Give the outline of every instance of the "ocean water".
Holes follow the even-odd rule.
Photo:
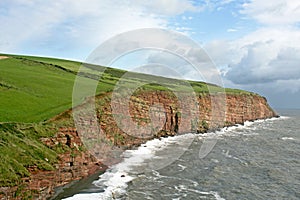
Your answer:
[[[287,199],[291,200],[300,198],[300,110],[281,110],[279,114],[283,117],[251,122],[247,122],[243,125],[226,128],[216,132],[199,135],[195,134],[189,134],[153,140],[148,142],[137,149],[124,152],[124,161],[112,167],[99,177],[93,184],[90,191],[80,191],[74,196],[67,198],[68,200],[81,199],[79,200],[126,199],[132,200],[151,199],[155,200],[166,199],[174,200],[185,199],[229,200],[234,199]],[[208,155],[204,156],[200,151],[201,147],[207,150]]]

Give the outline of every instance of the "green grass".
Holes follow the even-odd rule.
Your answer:
[[[0,167],[0,186],[13,186],[21,183],[21,178],[29,176],[29,172],[27,168],[31,166],[35,166],[39,169],[44,170],[53,170],[53,164],[57,162],[58,158],[56,152],[48,148],[38,140],[42,137],[48,137],[57,130],[43,125],[36,125],[4,124],[0,124],[0,160],[1,158]]]
[[[45,120],[71,107],[71,101],[73,85],[75,75],[47,65],[43,65],[27,61],[14,58],[0,60],[0,83],[3,85],[0,88],[0,121],[5,122],[36,122]]]
[[[72,97],[73,87],[77,72],[82,63],[64,60],[25,56],[17,56],[7,55],[11,58],[0,60],[0,122],[39,122],[44,121],[72,107]],[[106,73],[103,80],[98,83],[97,93],[112,91],[117,80],[112,74]],[[88,77],[93,77],[98,72],[93,69],[87,68],[83,68],[83,80],[87,88],[92,79]],[[107,70],[112,73],[120,74],[121,70]]]
[[[17,56],[15,57],[22,58],[23,58],[39,62],[43,63],[47,63],[47,64],[60,66],[70,70],[73,71],[77,72],[81,65],[81,63],[79,62],[67,60],[54,58],[39,57],[33,56]]]
[[[164,90],[187,91],[191,91],[190,85],[196,93],[203,93],[222,92],[224,89],[215,85],[202,82],[188,81],[179,80],[130,72],[126,74],[126,78],[122,77],[126,72],[122,70],[91,65],[83,65],[79,62],[71,61],[59,59],[27,56],[22,56],[8,55],[10,58],[0,60],[0,122],[39,122],[44,121],[72,107],[72,95],[74,82],[79,68],[82,67],[79,74],[81,76],[84,83],[83,91],[88,90],[89,84],[93,84],[98,81],[99,75],[98,70],[102,71],[106,69],[104,73],[101,73],[101,80],[95,84],[98,85],[96,93],[111,92],[115,87],[115,85],[122,76],[121,84],[126,88],[131,88],[141,84],[142,89],[151,90]],[[240,94],[240,93],[251,94],[245,91],[232,89],[226,89],[226,92]]]

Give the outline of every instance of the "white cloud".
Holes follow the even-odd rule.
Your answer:
[[[244,14],[260,23],[260,27],[255,31],[249,33],[238,39],[230,41],[221,41],[219,40],[208,42],[204,47],[217,65],[221,69],[226,87],[240,88],[256,92],[274,98],[272,101],[276,106],[289,107],[299,107],[297,100],[290,100],[292,96],[299,100],[300,88],[300,30],[298,24],[300,21],[300,2],[296,1],[285,0],[265,1],[252,0],[243,5],[243,10],[239,12]]]
[[[226,30],[228,31],[226,32],[237,32],[239,30],[231,28]]]
[[[69,49],[82,47],[87,48],[88,46],[92,49],[105,40],[116,34],[134,29],[155,27],[166,28],[168,25],[167,17],[189,11],[198,11],[199,7],[194,6],[190,1],[169,0],[159,1],[128,1],[106,0],[91,0],[87,2],[83,0],[74,1],[70,0],[52,1],[4,0],[0,2],[0,18],[1,24],[0,37],[0,49],[7,52],[23,50],[24,46],[31,48],[44,49],[41,47],[50,48],[56,48]]]
[[[273,28],[267,27],[269,28],[262,28],[239,39],[231,41],[222,41],[218,40],[207,43],[204,47],[212,59],[221,69],[226,87],[240,88],[271,96],[275,98],[283,95],[288,97],[288,94],[299,94],[300,90],[300,37],[299,39],[300,30],[295,28],[283,29]],[[280,101],[274,101],[278,107],[280,105]],[[228,64],[230,67],[224,67]],[[287,98],[285,102],[289,102]]]
[[[199,80],[217,84],[221,85],[222,83],[220,79],[220,74],[216,67],[211,61],[207,54],[203,49],[199,48],[192,48],[182,56],[171,54],[167,52],[156,52],[149,54],[148,58],[147,60],[149,64],[161,64],[168,67],[172,71],[168,71],[166,67],[165,70],[158,70],[158,71],[154,68],[148,69],[147,73],[155,74],[156,75],[174,78],[184,79],[191,80]],[[187,62],[187,60],[193,62],[198,66],[193,66],[191,63]],[[175,70],[176,74],[170,72]]]
[[[236,0],[221,0],[220,3],[222,5],[229,4],[235,1]]]
[[[258,21],[266,26],[244,36],[242,38],[231,41],[212,41],[206,44],[205,48],[218,66],[223,65],[227,65],[231,66],[227,74],[227,78],[229,78],[236,83],[250,84],[251,81],[261,83],[270,81],[294,79],[300,72],[300,67],[295,63],[299,62],[300,38],[299,39],[300,31],[296,23],[300,22],[300,2],[292,0],[279,0],[269,1],[251,0],[243,4],[241,13]],[[233,32],[237,29],[228,29],[227,32]]]
[[[57,10],[54,4],[51,13],[52,18],[49,15],[50,8],[42,4],[39,7],[39,9],[34,9],[35,6],[32,1],[1,1],[0,6],[3,12],[0,17],[1,24],[0,35],[1,35],[0,42],[0,46],[1,50],[10,50],[15,48],[27,39],[33,37],[37,39],[41,37],[48,38],[48,32],[56,21],[61,19],[60,11]],[[32,11],[28,14],[28,9]],[[11,7],[7,7],[8,4]]]
[[[243,9],[240,13],[245,14],[261,23],[271,25],[290,25],[295,23],[300,22],[300,1],[290,0],[277,0],[267,1],[257,0],[253,0],[251,1],[243,4]]]
[[[232,45],[229,41],[221,40],[214,40],[204,45],[204,49],[205,49],[212,60],[216,65],[220,67],[221,66],[227,65],[232,62],[233,58],[233,54],[234,56],[236,53],[236,51],[232,51]]]
[[[267,28],[259,30],[248,35],[239,40],[230,43],[231,49],[235,49],[235,62],[230,63],[231,67],[227,73],[226,77],[235,83],[244,84],[272,82],[278,80],[290,80],[300,77],[300,66],[297,64],[300,63],[300,31],[296,30],[280,30]]]

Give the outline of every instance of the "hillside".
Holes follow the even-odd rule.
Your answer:
[[[4,55],[1,56],[8,56],[4,59],[0,59],[0,122],[39,122],[44,121],[72,107],[72,96],[74,81],[78,71],[82,63],[71,61],[58,59],[26,56]],[[177,80],[141,74],[131,73],[134,79],[122,78],[122,81],[127,81],[127,87],[132,87],[139,83],[143,83],[145,79],[154,81],[144,86],[145,89],[160,90],[167,90],[159,85],[162,82],[167,82],[169,87],[184,91],[186,86]],[[97,94],[111,92],[119,79],[125,72],[119,69],[107,68],[99,81],[97,90]],[[89,68],[84,66],[79,75],[86,78],[87,80],[98,78],[96,75],[98,69],[103,70],[102,66],[93,66]],[[197,93],[208,93],[207,83],[190,81],[189,83]],[[222,88],[210,84],[210,90],[218,91],[222,91]],[[248,92],[240,90],[226,89],[232,93],[248,93]]]
[[[72,95],[74,82],[77,75],[87,82],[98,80],[100,71],[104,68],[100,66],[87,65],[78,73],[81,63],[59,59],[11,55],[0,55],[0,119],[0,179],[0,198],[11,197],[18,199],[33,198],[39,196],[48,197],[53,194],[54,188],[84,177],[98,169],[102,164],[96,155],[97,149],[82,140],[79,132],[75,126],[72,115],[79,109],[84,109],[89,106],[90,99],[86,98],[78,102],[79,106],[72,110]],[[146,79],[151,79],[151,83],[143,85],[132,95],[129,107],[130,115],[112,113],[111,106],[112,92],[116,84],[126,72],[122,70],[107,68],[98,83],[96,101],[97,124],[103,131],[104,139],[107,143],[109,148],[116,146],[123,150],[136,146],[149,139],[187,132],[194,132],[201,133],[213,129],[236,124],[249,120],[261,119],[276,116],[275,112],[269,107],[265,98],[250,92],[233,89],[225,89],[227,97],[223,96],[227,106],[226,111],[222,114],[222,105],[212,103],[212,98],[222,98],[221,92],[225,90],[218,86],[201,82],[185,81],[129,72],[122,82],[127,88],[134,88],[137,84],[144,83]],[[151,105],[159,103],[165,110],[158,113],[166,117],[163,128],[152,127],[151,131],[138,132],[147,136],[135,135],[129,135],[119,128],[118,120],[128,127],[134,129],[127,121],[131,119],[141,127],[145,127],[150,121],[149,113]],[[189,102],[189,94],[184,94],[190,84],[196,93],[199,111],[192,110],[191,113],[185,113],[188,109],[180,107],[176,98],[169,89],[175,89],[185,95],[187,106],[196,102]],[[121,98],[116,101],[117,110],[121,112],[125,99]],[[92,123],[92,120],[79,116],[80,123]],[[217,116],[213,116],[213,109],[221,112]],[[168,88],[161,86],[162,82],[167,83]],[[91,133],[98,133],[96,129],[91,128]],[[100,160],[110,159],[103,155]],[[119,120],[114,115],[123,116]]]

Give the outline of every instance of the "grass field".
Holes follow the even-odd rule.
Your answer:
[[[37,122],[44,121],[72,107],[72,95],[74,82],[76,75],[81,63],[70,61],[56,59],[22,56],[9,56],[9,58],[0,60],[0,122]],[[111,90],[113,88],[112,81],[107,80],[107,82],[102,82],[98,92]],[[88,84],[90,78],[84,78]]]
[[[72,107],[72,95],[74,82],[77,73],[81,65],[79,62],[50,58],[7,55],[10,58],[0,59],[0,122],[39,122],[44,121]],[[145,81],[143,80],[151,80],[151,84],[147,84],[143,86],[144,89],[159,90],[165,90],[166,88],[161,86],[160,83],[165,83],[165,85],[178,91],[187,91],[187,82],[177,80],[142,74],[133,73],[129,73],[127,78],[122,78],[123,86],[130,88]],[[123,76],[125,71],[110,68],[106,68],[104,74],[101,74],[101,78],[98,84],[97,93],[112,91],[119,78]],[[83,67],[80,74],[83,80],[86,80],[87,85],[91,79],[98,79],[98,69],[103,70],[103,67],[97,66]],[[197,93],[208,93],[208,88],[205,82],[188,82],[194,89]],[[210,91],[218,92],[224,89],[210,84]],[[240,93],[245,91],[229,89],[225,89],[229,92],[235,92]]]
[[[0,60],[0,105],[0,121],[5,122],[35,122],[42,121],[66,109],[70,108],[70,101],[72,93],[73,84],[75,75],[47,65],[38,64],[29,60],[25,60],[13,58]]]

